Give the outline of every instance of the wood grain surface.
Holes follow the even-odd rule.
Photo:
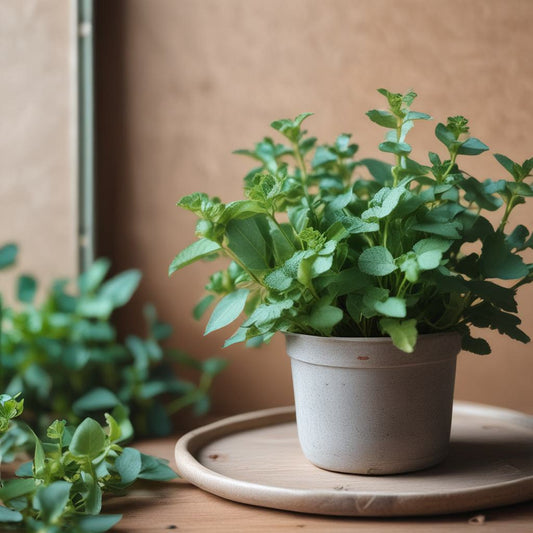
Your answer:
[[[267,509],[228,501],[203,491],[183,480],[167,483],[148,483],[139,485],[126,497],[108,499],[104,511],[123,513],[125,518],[112,530],[121,533],[153,533],[174,530],[182,532],[215,532],[228,533],[304,531],[324,532],[397,533],[441,532],[472,533],[478,526],[483,533],[530,533],[533,528],[533,502],[497,508],[479,512],[430,517],[404,518],[363,518],[327,517]],[[171,438],[141,442],[137,447],[144,452],[171,459],[177,438]]]

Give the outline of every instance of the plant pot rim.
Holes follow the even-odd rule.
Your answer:
[[[365,336],[330,336],[312,335],[303,333],[291,332],[282,332],[285,337],[291,336],[303,338],[321,340],[325,342],[329,341],[342,342],[373,343],[391,344],[392,340],[390,336],[369,337]],[[444,336],[447,337],[460,336],[460,333],[455,330],[444,331],[431,333],[419,334],[417,339],[417,343],[423,339],[430,339]]]
[[[393,344],[391,337],[325,337],[294,333],[285,333],[287,353],[291,359],[320,366],[327,366],[345,368],[390,368],[442,363],[455,359],[461,348],[461,335],[455,331],[450,331],[419,335],[414,351],[410,353],[403,352]]]

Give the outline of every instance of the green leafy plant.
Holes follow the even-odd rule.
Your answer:
[[[40,440],[30,429],[35,450],[33,461],[22,465],[16,472],[17,477],[2,482],[0,489],[0,498],[5,506],[0,506],[0,523],[9,523],[29,531],[48,533],[70,532],[83,533],[107,531],[121,519],[121,515],[101,515],[103,495],[111,493],[123,494],[137,479],[166,481],[177,477],[164,460],[143,454],[131,447],[121,447],[119,443],[131,435],[128,421],[124,419],[120,422],[106,413],[107,428],[103,428],[98,422],[91,418],[86,418],[77,426],[68,426],[64,420],[56,420],[48,427],[45,441]],[[3,431],[9,433],[10,421],[22,413],[23,403],[7,395],[0,395],[0,424]]]
[[[196,234],[199,239],[178,254],[170,266],[170,274],[198,260],[222,257],[230,261],[228,267],[212,275],[206,289],[209,293],[194,310],[198,317],[217,300],[205,333],[227,326],[243,313],[247,316],[226,345],[245,340],[254,343],[266,341],[277,331],[326,336],[390,336],[397,347],[410,353],[414,348],[418,334],[454,330],[461,332],[464,349],[483,354],[491,352],[487,340],[472,337],[471,328],[490,328],[525,343],[530,339],[520,328],[515,297],[518,288],[532,280],[533,265],[524,262],[523,253],[533,246],[533,237],[523,224],[508,230],[511,212],[533,194],[529,179],[533,166],[533,157],[520,164],[501,154],[495,154],[505,177],[480,181],[458,165],[460,161],[487,151],[489,147],[469,133],[468,120],[461,116],[449,117],[446,123],[439,122],[434,131],[441,153],[430,152],[426,162],[415,161],[406,136],[416,122],[430,120],[430,115],[410,109],[417,94],[411,91],[403,95],[380,89],[388,108],[368,111],[370,120],[387,130],[379,149],[393,159],[391,163],[370,158],[356,159],[358,148],[349,134],[342,134],[331,144],[319,144],[301,128],[309,113],[271,123],[285,139],[284,145],[267,137],[250,150],[236,151],[255,160],[258,164],[245,178],[245,198],[226,204],[201,192],[183,197],[177,204],[198,216]],[[500,210],[501,216],[496,226],[486,217],[487,213]]]
[[[127,335],[123,341],[119,340],[111,316],[114,310],[126,304],[138,286],[141,276],[138,270],[127,270],[105,281],[110,265],[109,260],[99,259],[73,283],[66,280],[55,281],[40,305],[35,303],[38,283],[32,276],[21,275],[17,282],[18,308],[7,307],[2,310],[1,331],[1,365],[6,393],[13,395],[20,391],[25,399],[25,420],[41,435],[52,419],[59,416],[76,425],[87,415],[102,421],[105,410],[125,408],[129,413],[137,435],[166,435],[172,431],[172,415],[184,407],[191,406],[197,414],[205,413],[210,407],[209,393],[213,378],[225,367],[225,361],[218,358],[197,360],[176,349],[163,347],[161,343],[172,335],[172,326],[159,320],[154,306],[147,305],[144,310],[147,326],[147,336]],[[0,267],[10,266],[16,260],[17,248],[13,243],[0,248]]]

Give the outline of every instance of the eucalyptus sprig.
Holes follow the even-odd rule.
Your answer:
[[[209,293],[194,310],[197,318],[216,301],[205,333],[219,329],[235,321],[243,313],[247,316],[226,345],[245,340],[254,343],[268,341],[276,331],[328,336],[390,336],[397,347],[411,353],[419,333],[456,330],[462,334],[464,349],[482,354],[491,352],[486,340],[472,337],[471,327],[494,329],[524,343],[530,339],[521,329],[515,297],[517,289],[533,280],[533,265],[526,263],[522,253],[533,246],[531,231],[521,224],[507,233],[512,211],[533,194],[529,180],[533,167],[533,157],[520,164],[498,153],[494,156],[509,176],[495,180],[478,180],[460,166],[466,156],[476,156],[489,150],[484,143],[470,134],[469,122],[464,116],[452,116],[436,125],[434,132],[438,145],[423,163],[415,159],[407,135],[416,123],[431,120],[430,115],[411,109],[417,95],[412,90],[403,95],[379,88],[386,101],[386,109],[371,109],[367,114],[371,121],[387,130],[379,149],[394,159],[391,163],[371,158],[355,159],[358,147],[345,132],[330,144],[317,145],[316,137],[308,137],[302,126],[309,113],[271,123],[289,144],[277,143],[268,137],[256,144],[254,149],[236,151],[262,163],[245,176],[244,199],[226,203],[200,192],[183,197],[177,205],[193,212],[199,219],[196,230],[198,240],[179,253],[169,267],[170,274],[198,260],[222,257],[230,261],[227,268],[212,275],[207,287]],[[495,227],[484,214],[501,209],[502,215]],[[514,284],[499,284],[497,280],[515,280]]]

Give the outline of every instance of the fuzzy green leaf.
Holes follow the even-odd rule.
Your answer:
[[[375,276],[384,276],[389,274],[397,269],[394,259],[389,250],[381,246],[376,246],[364,250],[360,256],[358,261],[358,265],[361,272]]]
[[[36,293],[37,287],[37,282],[32,276],[22,275],[18,278],[17,297],[20,302],[27,303],[32,303],[34,299]]]
[[[18,247],[15,243],[10,243],[5,245],[0,248],[0,269],[6,268],[14,264],[18,253]]]

